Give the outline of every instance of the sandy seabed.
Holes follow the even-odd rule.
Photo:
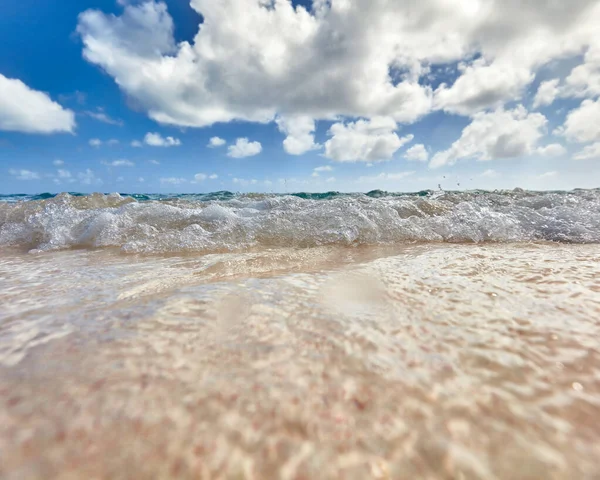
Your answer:
[[[0,477],[7,479],[94,478],[232,478],[265,479],[365,478],[584,479],[600,477],[600,245],[522,244],[451,245],[431,244],[397,247],[283,249],[197,256],[146,256],[83,250],[30,254],[4,250],[0,258]]]

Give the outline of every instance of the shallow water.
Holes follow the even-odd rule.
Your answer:
[[[571,234],[570,243],[541,242],[413,243],[361,237],[356,243],[315,241],[311,244],[271,245],[260,237],[249,246],[177,251],[168,242],[147,256],[116,241],[104,248],[92,248],[77,236],[105,213],[97,202],[124,201],[115,197],[89,197],[76,207],[93,213],[67,231],[58,206],[33,202],[17,205],[34,213],[19,217],[31,235],[24,244],[3,245],[0,263],[0,478],[495,478],[598,478],[600,394],[600,245],[593,243],[595,211],[579,206],[579,231],[573,223],[537,224],[530,231]],[[328,199],[327,214],[308,221],[323,222],[348,208],[347,199]],[[247,224],[237,207],[223,203],[235,215],[229,223],[248,230],[267,222],[266,217]],[[207,209],[212,203],[173,206],[177,209]],[[472,219],[471,232],[483,231],[482,217]],[[549,202],[523,193],[518,202]],[[109,230],[119,239],[126,222]],[[151,236],[137,238],[137,245],[152,245]],[[52,222],[42,223],[40,215],[54,215]],[[163,203],[139,203],[161,209]],[[454,230],[466,229],[467,217]],[[101,228],[94,238],[108,238]]]

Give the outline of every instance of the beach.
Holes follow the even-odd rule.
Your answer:
[[[422,478],[533,479],[598,478],[600,391],[600,190],[569,192],[423,192],[416,194],[235,195],[225,191],[207,196],[167,197],[108,195],[5,198],[0,207],[0,477],[9,479],[36,478]]]

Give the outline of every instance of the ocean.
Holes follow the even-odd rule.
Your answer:
[[[574,479],[599,479],[600,432],[600,189],[565,192],[495,191],[341,194],[239,194],[227,192],[191,195],[115,194],[0,195],[0,478],[215,478]]]

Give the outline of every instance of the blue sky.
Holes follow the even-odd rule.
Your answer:
[[[549,0],[532,1],[531,11],[522,12],[517,1],[460,0],[449,14],[443,0],[426,0],[417,32],[401,2],[393,8],[381,1],[330,2],[243,0],[169,0],[164,3],[103,0],[48,2],[22,0],[4,5],[0,21],[0,193],[31,193],[69,191],[137,192],[274,191],[368,191],[376,188],[410,192],[424,189],[501,188],[563,189],[600,187],[600,46],[593,29],[600,24],[598,2],[577,0],[579,17],[561,11]],[[211,138],[220,138],[222,145],[210,146]],[[375,35],[369,25],[379,25]]]

